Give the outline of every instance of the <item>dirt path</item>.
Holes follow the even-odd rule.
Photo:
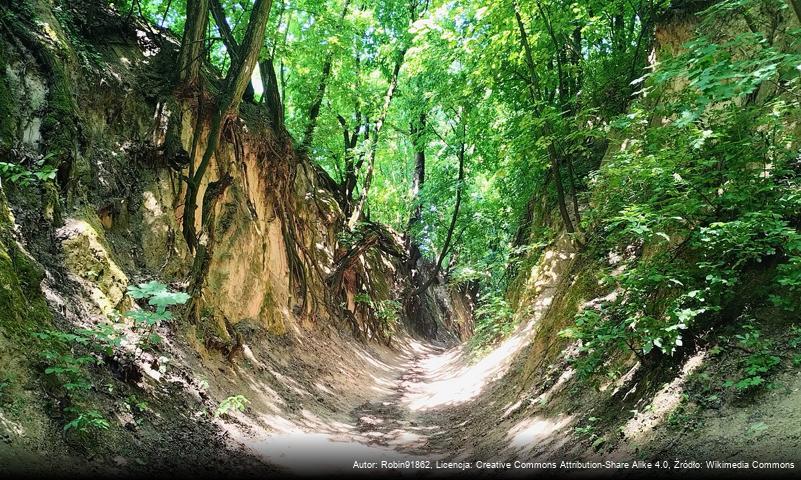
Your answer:
[[[364,375],[372,381],[361,388],[368,399],[355,406],[339,420],[328,420],[325,425],[318,424],[290,433],[276,433],[253,432],[241,441],[263,459],[296,474],[347,474],[376,472],[369,469],[354,469],[354,462],[385,462],[412,460],[432,460],[443,457],[443,452],[432,451],[429,447],[429,439],[444,432],[438,425],[431,423],[431,418],[410,408],[408,398],[430,379],[431,372],[426,369],[426,363],[453,352],[436,346],[412,342],[396,354],[394,368],[386,370],[382,376]],[[370,395],[381,384],[383,394]],[[413,473],[400,470],[398,473]]]
[[[272,358],[252,359],[257,368],[249,378],[257,388],[251,415],[237,417],[243,425],[229,430],[235,439],[267,462],[283,467],[294,473],[368,473],[372,470],[354,470],[354,462],[375,462],[399,460],[458,460],[474,457],[477,439],[483,439],[482,451],[502,452],[511,443],[505,432],[489,437],[489,430],[508,407],[488,401],[488,394],[510,370],[532,339],[539,320],[546,311],[573,257],[570,246],[564,240],[547,253],[527,286],[533,306],[516,331],[477,360],[466,345],[449,348],[408,338],[399,339],[394,350],[375,350],[328,337],[298,349],[282,351],[272,348]],[[275,381],[265,383],[264,374],[269,372]]]
[[[408,363],[408,367],[396,380],[393,394],[389,397],[363,403],[351,412],[354,423],[359,431],[368,439],[370,444],[391,448],[405,453],[423,456],[427,458],[443,458],[447,452],[432,450],[430,446],[430,437],[446,435],[448,430],[432,422],[431,416],[422,414],[410,408],[408,398],[430,381],[432,373],[425,368],[426,363],[448,354],[448,350],[428,347],[430,351],[423,353],[414,353]]]
[[[272,436],[262,441],[257,449],[262,457],[297,473],[335,472],[350,473],[354,471],[353,462],[374,462],[402,460],[450,460],[462,458],[470,452],[467,441],[482,432],[472,432],[466,426],[469,417],[493,415],[480,409],[477,400],[490,384],[505,374],[518,350],[524,346],[531,330],[524,327],[497,347],[494,351],[477,362],[471,362],[467,348],[462,346],[447,349],[429,344],[411,342],[397,355],[402,361],[396,370],[388,372],[385,378],[373,378],[373,382],[389,384],[388,393],[364,400],[350,411],[348,421],[333,434],[311,431],[289,435]],[[364,385],[364,392],[370,391],[369,385]],[[497,449],[502,450],[504,445],[499,444]],[[404,470],[398,473],[415,473]]]

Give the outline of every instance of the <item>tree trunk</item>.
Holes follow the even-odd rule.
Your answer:
[[[163,27],[163,25],[169,13],[172,4],[172,0],[168,0],[164,13],[161,20],[159,24],[160,27]]]
[[[341,180],[339,186],[339,190],[341,198],[341,207],[346,217],[350,216],[350,210],[352,199],[353,190],[356,184],[356,175],[357,165],[361,166],[363,154],[357,162],[354,156],[354,150],[357,144],[360,131],[362,128],[365,142],[369,140],[369,118],[362,124],[361,113],[357,104],[356,119],[356,124],[351,133],[346,119],[342,115],[337,115],[338,120],[343,130],[343,152],[344,162]]]
[[[375,128],[367,159],[368,165],[362,192],[358,202],[354,208],[348,223],[348,228],[353,229],[360,218],[366,202],[370,187],[373,175],[376,152],[380,133],[387,115],[393,97],[398,85],[398,77],[408,47],[404,47],[400,53],[394,67],[383,105],[378,118],[375,124]]]
[[[219,0],[209,0],[212,15],[220,33],[224,44],[231,59],[232,66],[239,62],[239,47],[226,18],[225,12]]]
[[[466,119],[463,112],[462,125],[462,137],[458,155],[459,164],[455,205],[445,240],[434,269],[431,273],[427,281],[415,290],[412,295],[415,296],[422,294],[437,278],[442,268],[443,261],[449,250],[460,210],[465,173],[464,165],[465,163],[465,155]]]
[[[415,156],[415,166],[412,181],[412,200],[414,207],[406,227],[406,246],[409,259],[408,264],[409,269],[414,271],[421,254],[419,246],[414,236],[414,231],[421,222],[422,218],[421,190],[425,180],[425,142],[426,112],[421,112],[417,121],[412,123],[411,127],[412,139],[414,146]]]
[[[272,58],[268,58],[260,62],[260,71],[263,87],[262,98],[266,105],[269,111],[270,120],[276,132],[283,130],[284,120],[284,113],[282,101],[279,91],[278,81],[276,75]]]
[[[569,193],[571,196],[574,211],[576,222],[576,226],[579,230],[581,221],[578,199],[577,190],[575,183],[575,176],[572,159],[568,156],[566,158],[567,167],[569,178]]]
[[[539,108],[537,102],[541,100],[542,95],[540,89],[539,80],[534,63],[533,57],[524,24],[520,14],[515,3],[514,12],[516,20],[521,37],[521,42],[524,49],[527,67],[529,71],[530,79],[529,87],[530,95],[534,103],[533,107],[535,114],[539,115]]]
[[[574,67],[575,75],[574,82],[572,86],[571,96],[577,95],[581,88],[583,81],[583,73],[581,61],[582,58],[581,54],[582,44],[582,26],[578,26],[573,30],[570,61]]]
[[[382,108],[375,123],[374,133],[367,156],[368,165],[360,197],[353,209],[348,222],[348,228],[352,230],[362,215],[367,201],[374,171],[374,165],[379,138],[385,120],[393,97],[398,85],[399,73],[410,45],[411,41],[407,39],[398,55],[390,80]],[[409,27],[422,16],[429,6],[427,1],[420,5],[417,0],[410,0],[408,5],[409,9]],[[361,158],[355,167],[356,172],[360,169],[365,159]],[[423,6],[422,10],[418,11],[419,6]],[[364,123],[369,126],[369,121]]]
[[[358,162],[354,156],[354,150],[358,142],[358,137],[361,132],[364,142],[369,141],[369,116],[365,114],[362,120],[361,106],[357,96],[356,100],[355,113],[356,124],[348,137],[348,125],[346,120],[342,116],[338,116],[341,125],[343,129],[344,161],[343,175],[341,184],[342,202],[342,209],[345,217],[349,218],[351,211],[353,195],[357,182],[356,171],[362,166],[364,158],[364,154],[360,153]],[[356,89],[360,88],[359,76],[361,71],[361,62],[358,54],[355,59],[356,65],[355,75],[357,80]]]
[[[310,106],[307,122],[302,140],[300,145],[301,149],[308,149],[311,145],[316,124],[320,111],[323,100],[325,96],[325,92],[332,68],[333,56],[333,51],[329,50],[323,65],[321,78],[317,90],[316,94]],[[346,18],[350,0],[346,0],[340,16],[340,24]]]
[[[574,227],[567,209],[565,195],[564,187],[562,182],[559,156],[553,144],[554,143],[549,143],[548,150],[553,178],[554,180],[557,192],[557,203],[563,222],[568,233],[574,233],[575,231]]]
[[[194,251],[197,244],[197,237],[195,233],[195,212],[197,208],[197,196],[200,185],[208,165],[218,146],[223,128],[229,116],[237,110],[243,94],[249,82],[260,52],[263,43],[265,30],[270,11],[272,0],[256,0],[242,45],[240,49],[240,61],[232,65],[228,72],[224,83],[225,88],[220,98],[212,119],[212,124],[202,158],[195,171],[188,180],[183,213],[183,233],[190,251]],[[196,137],[202,134],[201,129],[195,132]]]
[[[567,106],[568,98],[566,88],[566,81],[563,66],[564,46],[564,42],[560,42],[555,32],[549,16],[541,2],[537,1],[537,6],[541,16],[554,47],[555,54],[554,56],[557,70],[558,90],[560,113]],[[523,36],[526,36],[526,45],[529,45],[519,14],[516,11],[519,27]],[[527,61],[531,59],[530,46],[527,49]],[[529,68],[534,68],[533,61],[531,61]]]
[[[202,60],[205,34],[208,18],[209,0],[187,0],[187,12],[184,32],[179,55],[179,79],[184,85],[191,86],[196,85],[199,79],[200,67]]]
[[[227,21],[224,10],[219,0],[209,0],[213,17],[220,31],[222,38],[224,44],[231,60],[232,67],[241,60],[240,46],[238,44]],[[255,90],[251,81],[249,81],[243,95],[243,100],[253,103]]]
[[[548,142],[547,150],[551,168],[551,173],[554,179],[557,192],[557,202],[561,217],[567,231],[571,233],[575,232],[574,227],[569,215],[566,204],[564,188],[561,177],[560,158],[553,140],[553,131],[547,117],[544,120],[541,134],[551,137]],[[539,80],[534,63],[532,54],[525,27],[516,5],[514,5],[515,15],[521,37],[521,42],[524,49],[527,67],[528,67],[531,80],[530,91],[534,105],[534,114],[539,116],[541,112],[537,104],[542,99],[537,97],[540,91],[539,84]]]
[[[326,86],[332,67],[332,59],[330,53],[323,64],[321,77],[316,94],[310,106],[308,116],[307,124],[305,128],[303,137],[300,144],[300,149],[308,149],[312,141],[317,119],[319,115],[321,107],[325,94]]]

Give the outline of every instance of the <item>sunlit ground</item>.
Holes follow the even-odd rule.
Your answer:
[[[524,355],[556,293],[573,256],[563,252],[546,252],[529,280],[526,303],[532,306],[516,331],[476,361],[467,346],[447,348],[406,337],[399,339],[393,349],[379,349],[347,343],[331,346],[328,339],[305,335],[303,348],[291,352],[306,352],[307,358],[300,362],[287,361],[285,352],[256,353],[247,347],[243,354],[253,368],[238,372],[236,383],[244,378],[254,396],[252,409],[246,414],[233,413],[234,419],[219,419],[219,424],[229,432],[231,439],[272,464],[299,474],[331,473],[354,474],[353,461],[370,462],[411,460],[468,459],[481,452],[474,440],[480,434],[480,448],[513,458],[527,459],[567,447],[577,423],[586,420],[584,411],[554,416],[541,412],[537,405],[548,405],[569,383],[576,372],[568,367],[543,391],[534,394],[522,384],[516,395],[497,397],[493,385],[509,373],[516,359]],[[679,402],[686,377],[703,363],[703,353],[688,359],[681,375],[663,387],[640,412],[636,412],[620,433],[634,442],[659,425]],[[623,398],[635,391],[636,364],[628,373],[601,386],[601,390]],[[318,374],[299,375],[310,365]],[[322,363],[310,362],[309,355]]]
[[[573,416],[561,416],[555,419],[551,418],[543,418],[537,416],[523,420],[520,422],[508,432],[509,445],[512,449],[520,451],[530,450],[533,447],[544,448],[549,446],[560,437],[553,434],[570,424],[573,419]]]
[[[421,373],[419,381],[409,384],[402,400],[403,404],[413,411],[434,409],[460,404],[477,398],[488,384],[506,374],[518,352],[528,343],[534,324],[530,323],[500,344],[487,355],[473,365],[467,361],[468,353],[464,348],[456,348],[437,355],[430,355],[419,362]],[[412,346],[422,354],[427,348],[419,343]]]
[[[555,249],[544,252],[541,263],[533,269],[526,287],[531,293],[531,310],[516,332],[496,346],[485,356],[472,365],[469,360],[469,353],[465,347],[456,348],[440,354],[426,356],[419,364],[422,371],[421,381],[409,386],[403,400],[404,404],[411,410],[427,410],[460,404],[477,398],[489,384],[505,375],[515,359],[525,346],[529,344],[538,321],[550,306],[563,272],[574,257],[562,241],[560,245],[568,252]],[[426,347],[418,343],[411,346],[418,354],[426,355]]]
[[[375,401],[372,411],[354,414],[351,419],[305,408],[287,416],[287,404],[269,383],[256,376],[250,377],[252,389],[263,393],[262,401],[272,413],[256,416],[236,415],[238,427],[222,421],[234,440],[245,445],[262,459],[300,474],[322,472],[353,473],[353,461],[390,461],[416,458],[400,451],[425,452],[425,456],[416,459],[431,460],[445,457],[427,452],[426,446],[429,439],[446,433],[441,425],[418,422],[417,413],[458,405],[475,400],[489,385],[507,372],[514,358],[527,343],[534,326],[530,324],[520,329],[477,363],[470,364],[467,350],[461,347],[446,350],[417,341],[410,341],[399,355],[397,364],[386,363],[360,351],[355,356],[368,366],[362,388],[365,401]],[[521,427],[513,433],[518,442],[531,442],[562,425],[544,422]],[[269,368],[270,373],[301,398],[313,399],[297,382]],[[319,391],[330,390],[326,385],[319,385]]]
[[[702,365],[707,353],[703,351],[692,356],[686,360],[679,375],[660,389],[646,409],[638,411],[627,423],[622,430],[623,435],[627,438],[636,440],[650,432],[667,418],[668,414],[676,408],[681,401],[685,383],[687,378]]]
[[[489,353],[476,361],[465,345],[449,349],[411,339],[401,340],[391,354],[378,356],[365,349],[356,348],[332,368],[340,373],[329,383],[317,380],[305,386],[267,364],[261,364],[249,354],[250,359],[269,375],[248,375],[251,389],[261,393],[259,415],[236,415],[238,427],[222,421],[233,438],[267,461],[298,473],[333,472],[353,473],[353,461],[385,461],[411,459],[405,452],[420,452],[426,461],[444,457],[431,450],[430,440],[440,438],[439,444],[450,442],[449,435],[466,424],[468,419],[457,425],[440,425],[432,414],[475,401],[487,392],[492,384],[508,373],[515,360],[532,340],[538,321],[549,307],[564,272],[573,255],[562,251],[548,251],[532,275],[528,287],[531,308],[516,331],[491,349]],[[512,451],[521,451],[537,444],[546,445],[562,437],[555,434],[572,421],[572,417],[542,418],[535,416],[514,424],[501,441]],[[314,399],[321,394],[333,395],[341,403],[320,408]],[[300,402],[293,405],[275,385],[276,380]],[[569,373],[558,381],[545,395],[558,391],[570,377]],[[346,391],[355,390],[355,398],[342,399],[343,384]],[[520,407],[519,403],[503,408],[509,412]],[[458,454],[454,444],[449,455]]]

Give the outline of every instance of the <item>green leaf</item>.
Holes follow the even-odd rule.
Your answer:
[[[148,304],[159,307],[166,307],[181,304],[183,304],[191,298],[189,295],[183,292],[175,292],[161,291],[163,292],[154,293],[149,300]]]

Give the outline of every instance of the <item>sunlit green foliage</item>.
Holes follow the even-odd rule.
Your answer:
[[[74,415],[74,418],[63,427],[64,432],[74,431],[81,435],[87,435],[93,431],[109,429],[110,425],[108,421],[103,417],[101,413],[96,410],[83,410],[73,407],[67,407],[64,412]]]
[[[215,417],[219,417],[233,411],[243,412],[247,407],[250,402],[244,395],[236,395],[235,396],[231,396],[224,399],[215,410],[214,415]]]
[[[128,287],[128,294],[135,299],[146,299],[149,306],[155,307],[155,311],[142,309],[128,311],[124,316],[133,322],[134,330],[139,336],[137,348],[142,351],[153,348],[161,342],[161,337],[155,330],[162,324],[173,319],[172,313],[166,308],[186,303],[189,299],[189,295],[183,292],[175,292],[168,290],[167,285],[154,281],[150,282]]]
[[[88,394],[94,387],[90,368],[103,366],[109,361],[125,367],[139,368],[134,364],[145,350],[155,348],[161,340],[154,329],[172,317],[168,307],[185,303],[189,297],[186,293],[170,291],[163,283],[153,281],[129,287],[128,292],[133,299],[148,299],[148,304],[155,307],[155,311],[141,310],[130,310],[119,319],[129,319],[133,322],[132,329],[135,335],[131,338],[126,334],[124,325],[117,323],[101,323],[88,328],[79,328],[72,331],[50,330],[33,334],[42,343],[41,354],[44,365],[44,374],[52,379],[64,392],[70,404],[63,411],[73,417],[64,427],[64,431],[73,431],[83,436],[95,431],[108,429],[110,425],[97,410],[84,408]],[[146,409],[146,402],[134,401],[140,410]]]
[[[513,312],[502,295],[497,294],[491,296],[487,295],[482,299],[480,304],[474,313],[475,323],[474,335],[471,339],[471,344],[478,349],[492,344],[499,339],[511,333],[516,325],[513,321]]]
[[[777,278],[767,285],[768,296],[753,291],[751,301],[764,304],[767,297],[785,309],[797,308],[798,263],[801,252],[801,238],[797,230],[799,209],[794,207],[799,183],[797,139],[793,124],[797,115],[801,56],[767,39],[764,32],[738,34],[732,39],[717,40],[701,36],[685,44],[683,52],[667,60],[642,79],[647,95],[626,115],[616,120],[617,136],[625,139],[619,153],[606,161],[593,181],[595,195],[590,220],[601,228],[600,245],[620,253],[621,261],[607,281],[620,295],[595,310],[586,310],[578,316],[576,326],[563,333],[582,340],[582,353],[576,361],[588,372],[604,363],[607,353],[627,349],[641,357],[655,350],[671,355],[683,344],[685,333],[718,322],[724,308],[745,292],[748,280],[759,271],[762,264],[779,263]],[[735,384],[742,389],[753,385],[778,362],[769,354],[755,353],[750,358],[749,377]],[[705,13],[705,22],[723,22],[719,8]],[[758,2],[739,2],[736,8],[747,14]],[[754,329],[740,340],[746,342],[757,339]],[[626,255],[625,248],[654,254]]]
[[[14,184],[22,187],[26,187],[39,182],[50,181],[55,179],[57,171],[55,167],[47,163],[48,159],[53,155],[46,155],[32,162],[32,165],[28,168],[17,163],[0,162],[0,177]]]
[[[308,153],[341,185],[347,183],[349,157],[358,163],[353,194],[358,195],[368,166],[359,164],[373,146],[376,123],[396,63],[402,59],[397,92],[392,100],[376,150],[375,175],[367,203],[366,216],[405,231],[414,238],[424,256],[434,261],[444,246],[458,188],[465,198],[455,226],[453,246],[445,253],[445,274],[482,284],[489,295],[501,293],[509,277],[506,267],[513,252],[527,244],[528,211],[543,195],[551,203],[555,194],[553,177],[549,174],[548,147],[553,144],[568,163],[560,168],[559,176],[570,192],[586,189],[586,174],[597,167],[604,148],[604,129],[610,118],[622,112],[636,88],[629,83],[642,73],[656,15],[665,6],[658,2],[543,1],[456,2],[420,0],[283,0],[274,2],[261,55],[274,63],[288,130],[299,143],[311,121],[316,125]],[[177,33],[182,29],[186,1],[120,0],[118,10],[140,15]],[[235,39],[242,40],[252,1],[220,0]],[[207,43],[209,61],[223,73],[231,64],[215,21],[210,21]],[[417,196],[411,191],[415,151],[426,152],[425,182]],[[515,12],[520,16],[538,78],[533,85]],[[466,181],[457,185],[457,155],[464,145]],[[317,118],[310,119],[317,92],[324,93]],[[410,225],[409,218],[419,205],[423,220]],[[422,114],[427,119],[419,135],[412,134]],[[254,85],[258,99],[262,85],[255,75]],[[346,135],[356,141],[350,145],[343,141]],[[547,123],[547,135],[540,130]]]

